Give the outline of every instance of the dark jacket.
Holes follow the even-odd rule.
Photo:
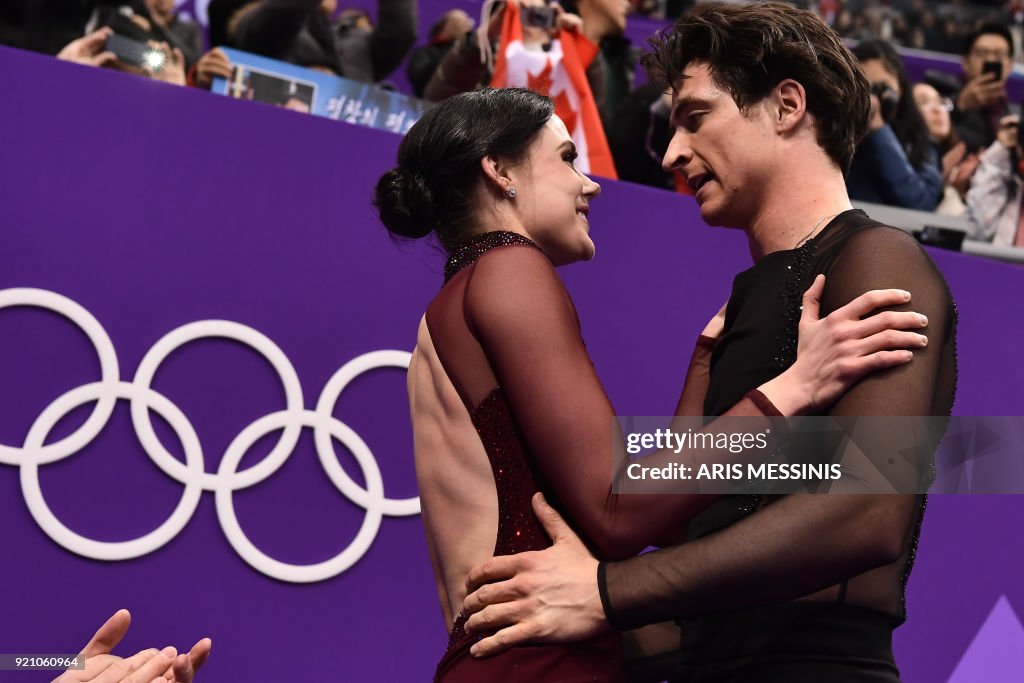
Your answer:
[[[370,83],[382,80],[398,67],[416,40],[417,0],[378,0],[378,22],[372,30],[348,28],[337,30],[319,10],[321,0],[265,0],[244,11],[231,42],[241,50],[302,66],[321,66],[347,78]]]
[[[846,182],[851,199],[926,211],[933,211],[943,196],[943,181],[938,159],[932,149],[919,169],[912,166],[902,145],[891,128],[886,125],[880,129],[869,133],[857,148]]]

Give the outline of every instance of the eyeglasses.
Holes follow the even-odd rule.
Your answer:
[[[979,49],[972,50],[970,55],[978,59],[996,61],[1004,61],[1010,59],[1009,51],[989,49],[991,50]]]

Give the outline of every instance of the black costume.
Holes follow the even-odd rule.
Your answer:
[[[913,562],[926,497],[915,495],[885,495],[883,504],[894,528],[906,530],[898,560],[853,559],[849,550],[858,541],[833,530],[863,506],[861,496],[800,496],[775,497],[739,496],[719,501],[691,523],[691,542],[621,562],[600,565],[599,586],[610,622],[621,629],[672,619],[680,620],[684,632],[677,680],[692,683],[728,682],[793,683],[828,680],[832,683],[900,680],[891,655],[891,630],[905,619],[904,590]],[[714,352],[704,413],[714,416],[752,388],[779,374],[795,361],[802,295],[819,272],[827,276],[821,311],[823,317],[870,289],[901,288],[913,293],[908,308],[927,315],[929,346],[908,364],[865,378],[837,401],[829,415],[949,416],[956,386],[955,326],[956,310],[942,275],[909,234],[875,223],[859,210],[838,215],[818,236],[796,249],[771,253],[735,278],[722,336]],[[885,433],[872,434],[872,455],[899,457]],[[921,443],[920,450],[930,456],[935,443]],[[916,473],[926,481],[931,471]]]

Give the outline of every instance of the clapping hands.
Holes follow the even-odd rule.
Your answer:
[[[192,683],[195,674],[205,663],[211,651],[212,641],[207,637],[196,643],[188,654],[178,654],[174,647],[166,647],[162,650],[146,649],[124,659],[111,654],[127,632],[131,619],[130,613],[123,608],[109,618],[93,636],[82,651],[86,659],[85,668],[80,670],[68,670],[52,683]]]

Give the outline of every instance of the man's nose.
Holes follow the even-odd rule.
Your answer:
[[[686,165],[692,156],[692,151],[688,134],[678,128],[671,139],[663,159],[662,167],[666,171],[670,172],[678,169]]]

